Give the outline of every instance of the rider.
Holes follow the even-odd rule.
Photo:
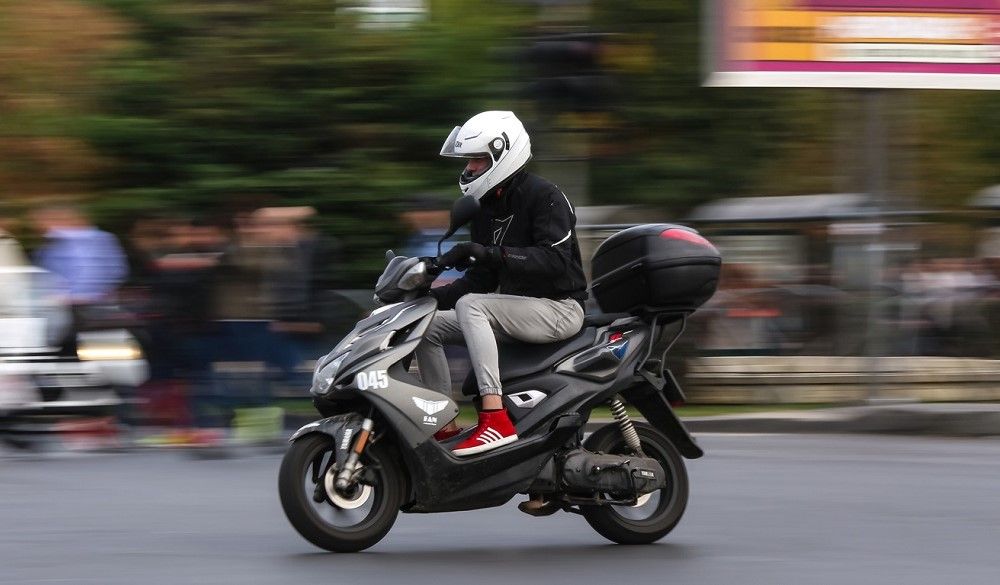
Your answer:
[[[555,185],[523,169],[531,157],[530,139],[520,120],[510,111],[489,111],[478,114],[451,132],[439,153],[443,156],[468,159],[458,183],[463,194],[479,198],[481,207],[471,226],[471,241],[457,244],[440,258],[441,265],[467,268],[463,277],[446,286],[432,289],[439,309],[416,352],[423,382],[429,387],[443,393],[450,392],[451,382],[443,345],[464,342],[468,347],[483,403],[476,430],[452,451],[457,455],[469,455],[486,451],[517,441],[517,433],[503,405],[497,340],[533,343],[549,343],[567,339],[579,332],[583,324],[586,284],[575,229],[576,215],[567,197]],[[461,432],[453,422],[435,435],[440,441]]]

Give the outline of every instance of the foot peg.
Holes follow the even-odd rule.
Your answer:
[[[547,501],[540,497],[527,500],[518,504],[518,509],[521,511],[530,515],[538,517],[547,516],[553,514],[560,509],[556,502]]]

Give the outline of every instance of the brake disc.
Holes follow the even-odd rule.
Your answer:
[[[333,465],[328,468],[324,478],[324,486],[328,498],[333,505],[339,508],[348,510],[358,508],[364,505],[371,498],[373,491],[372,486],[364,484],[355,484],[355,489],[353,494],[349,496],[345,496],[335,489],[335,482],[337,474],[336,466]]]

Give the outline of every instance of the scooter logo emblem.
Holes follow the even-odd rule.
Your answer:
[[[628,345],[628,339],[624,338],[623,334],[615,332],[609,338],[609,343],[606,347],[606,349],[610,350],[615,357],[619,360],[623,358],[627,351]]]
[[[427,425],[436,425],[438,422],[437,417],[431,416],[445,409],[448,404],[448,400],[436,401],[431,401],[416,397],[411,397],[416,406],[426,413],[422,422]]]

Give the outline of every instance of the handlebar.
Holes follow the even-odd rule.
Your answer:
[[[428,274],[438,275],[442,272],[449,269],[456,268],[456,266],[449,266],[444,264],[442,260],[443,256],[439,256],[435,258],[428,258]],[[476,263],[475,257],[469,256],[467,260],[467,265],[459,270],[464,270],[472,266]],[[431,272],[431,265],[438,271],[434,273]]]

